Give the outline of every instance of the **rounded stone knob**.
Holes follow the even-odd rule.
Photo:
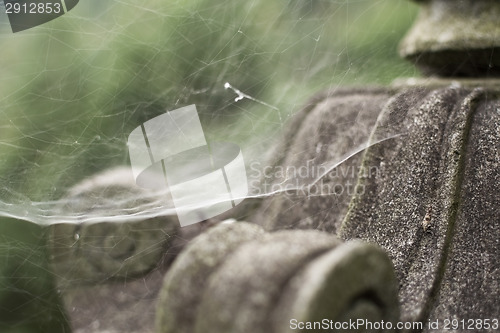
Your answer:
[[[143,220],[98,222],[89,224],[85,223],[64,223],[51,225],[49,234],[50,264],[52,271],[56,273],[59,285],[71,287],[77,284],[97,283],[116,278],[125,278],[140,275],[155,267],[160,261],[165,249],[171,242],[171,238],[176,232],[178,223],[175,218],[161,216]],[[135,185],[129,168],[114,168],[92,177],[73,187],[64,200],[63,212],[70,215],[81,216],[92,214],[97,217],[108,217],[115,212],[123,214],[133,214],[142,206],[160,199]]]
[[[160,296],[156,316],[156,324],[158,332],[186,333],[193,332],[200,302],[210,276],[236,248],[249,241],[264,237],[265,233],[261,227],[255,224],[243,223],[223,223],[196,237],[176,259],[165,277]]]
[[[495,0],[421,0],[416,2],[420,3],[421,9],[418,18],[400,45],[400,55],[414,62],[424,73],[446,76],[500,76],[500,2]]]
[[[241,222],[230,225],[218,225],[195,239],[176,260],[165,277],[157,310],[157,332],[206,333],[241,333],[245,332],[278,333],[292,332],[305,325],[328,325],[331,332],[338,329],[336,325],[361,318],[377,325],[383,321],[388,324],[386,329],[400,318],[396,283],[391,262],[385,252],[375,245],[356,241],[345,243],[330,234],[314,230],[292,230],[267,233],[255,225]]]

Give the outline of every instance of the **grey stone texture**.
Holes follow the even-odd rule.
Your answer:
[[[327,233],[315,230],[290,230],[265,233],[256,225],[243,222],[234,222],[230,224],[221,224],[195,238],[180,255],[166,274],[157,309],[157,332],[213,333],[228,332],[238,333],[251,332],[292,332],[289,321],[293,318],[301,322],[320,322],[326,317],[334,322],[347,321],[361,317],[374,321],[396,322],[400,318],[395,277],[391,262],[384,251],[377,246],[363,242],[342,243],[338,238]]]
[[[414,25],[400,45],[400,55],[414,62],[426,73],[448,76],[500,76],[500,25],[498,21],[500,14],[500,2],[493,0],[425,0],[417,1],[421,6],[421,10]]]
[[[264,231],[258,225],[242,223],[233,223],[229,224],[222,224],[194,239],[175,261],[166,276],[157,306],[157,331],[165,333],[169,332],[186,333],[193,331],[200,302],[210,276],[224,261],[229,254],[242,244],[251,240],[260,238],[264,236]]]
[[[196,324],[196,333],[206,332],[265,332],[269,331],[272,312],[275,308],[277,301],[282,294],[282,289],[287,280],[308,261],[312,261],[315,257],[339,244],[337,239],[328,235],[312,231],[295,232],[291,231],[282,232],[268,235],[262,240],[249,243],[238,248],[209,279],[209,284],[204,291]]]
[[[397,286],[392,265],[385,252],[376,246],[362,242],[352,242],[343,244],[306,264],[304,268],[291,279],[283,290],[280,299],[273,312],[272,325],[264,332],[290,332],[297,331],[290,327],[290,319],[294,318],[303,322],[317,322],[328,318],[334,323],[347,323],[361,318],[371,322],[389,322],[395,325],[399,318],[399,308],[397,298]],[[381,329],[380,332],[388,332],[392,329]]]
[[[286,127],[283,140],[274,147],[273,158],[268,162],[271,167],[291,167],[295,170],[303,166],[315,169],[307,176],[318,176],[319,165],[328,165],[328,161],[339,161],[345,159],[353,149],[365,146],[378,115],[391,95],[392,90],[375,88],[370,90],[340,89],[334,92],[320,93],[309,101],[302,111],[295,115]],[[246,218],[263,224],[267,230],[282,229],[317,229],[335,233],[339,227],[357,181],[357,170],[361,162],[362,154],[358,153],[333,169],[324,179],[324,184],[335,186],[336,184],[349,185],[337,195],[304,195],[304,191],[287,191],[263,200],[255,215]],[[264,180],[273,184],[279,184],[285,181],[285,176],[277,172],[275,177]],[[301,184],[314,181],[313,177],[300,177]],[[314,160],[314,164],[307,163]]]
[[[399,298],[402,320],[421,321],[450,318],[495,318],[500,311],[499,271],[500,205],[498,191],[500,184],[500,91],[494,88],[464,88],[455,82],[449,86],[400,88],[396,91],[367,90],[363,93],[358,91],[329,94],[301,113],[302,122],[295,129],[295,134],[284,155],[292,154],[296,160],[284,158],[279,163],[302,163],[296,151],[311,139],[309,133],[322,133],[322,129],[329,124],[343,121],[345,115],[360,113],[360,103],[372,106],[366,111],[375,122],[370,138],[370,142],[379,142],[364,150],[363,155],[347,163],[361,163],[355,194],[350,196],[303,198],[290,205],[294,208],[283,209],[278,216],[265,217],[269,207],[284,199],[269,198],[262,205],[255,221],[271,229],[286,229],[300,224],[302,217],[297,211],[308,209],[313,200],[315,207],[325,207],[311,211],[309,227],[323,229],[337,234],[344,240],[361,239],[376,243],[387,251],[394,264],[399,285]],[[345,131],[331,127],[325,140],[331,143],[356,141]],[[367,176],[370,169],[377,169],[377,173]],[[393,139],[379,141],[389,137]]]
[[[178,227],[177,218],[167,217],[157,217],[149,219],[130,220],[125,223],[116,221],[85,223],[65,223],[49,225],[50,267],[58,277],[59,287],[73,287],[77,285],[104,282],[111,279],[132,277],[142,275],[156,266],[162,257],[165,250],[171,243]],[[152,193],[136,186],[130,168],[120,167],[102,172],[76,185],[70,189],[61,209],[65,214],[77,216],[95,216],[103,220],[117,213],[131,216],[143,207],[162,199]]]

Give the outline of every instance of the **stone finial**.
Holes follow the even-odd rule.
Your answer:
[[[414,62],[425,74],[435,74],[445,76],[500,76],[500,0],[415,0],[421,5],[421,11],[413,26],[401,43],[399,51],[401,56]]]
[[[143,220],[113,221],[90,223],[81,222],[77,223],[71,222],[51,225],[49,229],[48,244],[51,253],[50,268],[57,274],[59,287],[70,288],[80,284],[91,284],[103,282],[113,278],[123,279],[143,274],[157,265],[163,253],[173,242],[173,235],[177,234],[177,221],[166,215]],[[63,200],[64,204],[60,211],[69,216],[90,216],[107,217],[118,212],[125,215],[137,213],[138,207],[164,201],[160,196],[136,186],[130,169],[125,167],[117,167],[102,172],[73,186]]]
[[[166,275],[157,306],[156,333],[241,333],[245,332],[264,333],[290,333],[303,326],[322,321],[322,328],[328,327],[339,330],[338,324],[353,321],[358,322],[358,318],[377,323],[386,322],[395,323],[399,317],[399,304],[397,298],[397,286],[391,262],[384,251],[375,245],[359,241],[343,242],[336,237],[316,230],[290,230],[267,233],[255,224],[239,222],[230,224],[221,224],[196,237],[178,257]]]

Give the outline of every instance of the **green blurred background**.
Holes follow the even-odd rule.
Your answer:
[[[353,85],[387,85],[396,77],[417,75],[412,66],[397,57],[397,45],[415,16],[416,6],[409,1],[381,0],[322,1],[318,0],[193,0],[171,1],[150,0],[124,1],[81,0],[76,8],[62,17],[41,26],[15,34],[10,31],[6,15],[2,14],[0,24],[0,46],[2,53],[0,84],[0,199],[4,201],[42,201],[60,198],[67,188],[86,176],[112,165],[129,165],[126,144],[127,136],[135,127],[161,113],[192,103],[196,104],[209,140],[220,139],[237,143],[252,139],[266,141],[307,99],[320,90]],[[235,102],[235,92],[224,89],[225,82],[253,97],[277,108],[279,112],[260,103],[246,99]]]

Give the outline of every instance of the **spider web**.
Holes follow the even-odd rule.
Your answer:
[[[262,0],[240,1],[155,1],[151,0],[115,1],[85,0],[64,16],[48,23],[17,34],[11,32],[6,14],[0,13],[0,42],[2,53],[0,85],[0,224],[4,217],[46,226],[62,223],[72,225],[71,234],[76,243],[80,238],[81,226],[100,222],[133,223],[162,216],[175,216],[176,209],[164,200],[166,192],[143,191],[133,187],[133,177],[125,171],[130,165],[126,139],[134,128],[167,111],[195,103],[208,142],[222,141],[235,143],[241,147],[247,169],[252,165],[266,166],[266,153],[273,144],[281,139],[284,126],[312,95],[322,90],[333,90],[348,85],[388,84],[397,76],[415,76],[412,67],[397,58],[396,46],[414,16],[414,6],[385,0],[318,1],[306,0],[266,1]],[[343,158],[322,165],[325,172],[367,147],[371,129],[360,123],[354,123],[366,137],[366,143],[343,151]],[[277,192],[253,188],[248,197],[268,196]],[[172,236],[177,234],[153,223],[149,229]],[[127,237],[137,237],[130,229],[119,229]],[[95,245],[95,255],[108,250]],[[263,174],[255,171],[247,176],[259,178]],[[109,246],[120,247],[122,237]],[[99,329],[95,324],[86,326],[90,331]],[[303,186],[312,185],[317,179],[309,180]],[[388,139],[402,133],[389,133]],[[96,321],[89,314],[88,323]]]

